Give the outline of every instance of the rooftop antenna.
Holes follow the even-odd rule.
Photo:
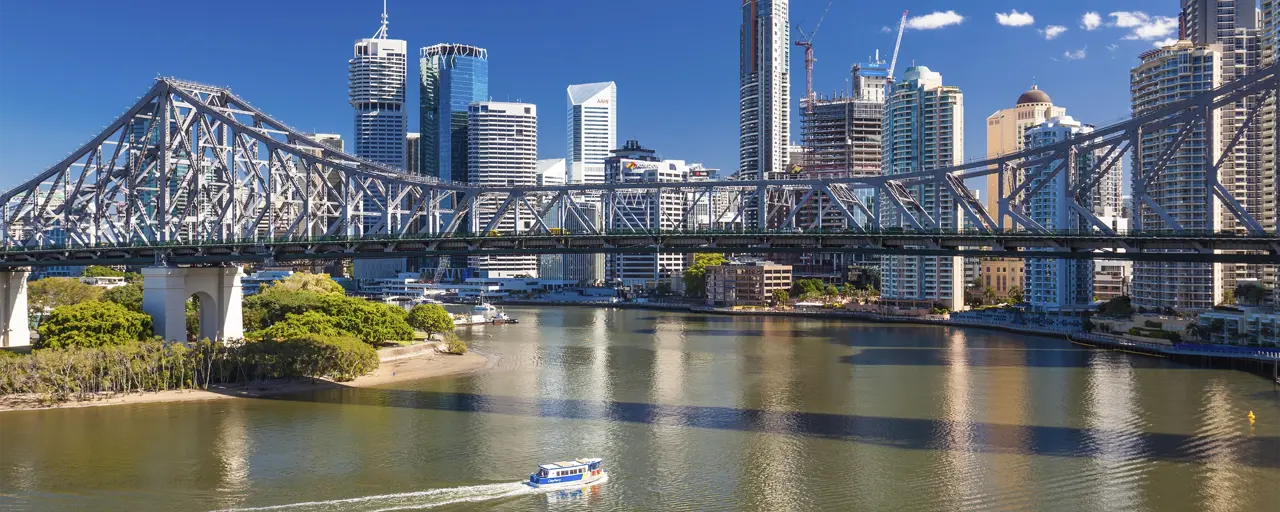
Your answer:
[[[373,39],[387,39],[388,35],[388,25],[387,4],[386,0],[383,0],[383,11],[381,17],[381,28],[374,34]]]

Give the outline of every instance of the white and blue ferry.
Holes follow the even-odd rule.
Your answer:
[[[568,461],[545,464],[541,464],[537,472],[530,474],[528,485],[536,487],[558,486],[564,484],[587,484],[607,480],[607,471],[602,468],[603,458],[580,458],[573,461]]]

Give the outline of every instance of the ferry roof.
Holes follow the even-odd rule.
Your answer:
[[[603,460],[600,458],[581,458],[574,461],[564,461],[553,463],[539,465],[539,469],[549,469],[547,470],[570,468],[584,466],[594,462],[599,462]]]

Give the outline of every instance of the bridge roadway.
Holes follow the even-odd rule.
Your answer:
[[[324,260],[347,258],[369,259],[458,255],[613,253],[645,254],[658,252],[675,253],[719,252],[749,254],[797,253],[842,253],[890,255],[1046,258],[1280,264],[1280,236],[1219,233],[1125,233],[1111,238],[1092,233],[953,233],[832,231],[810,232],[716,232],[673,231],[657,233],[629,232],[478,236],[459,234],[446,236],[430,235],[343,237],[281,238],[197,244],[179,242],[160,245],[102,245],[90,247],[13,247],[0,249],[0,268],[72,265],[153,265],[162,261],[172,265],[204,265],[238,262]]]

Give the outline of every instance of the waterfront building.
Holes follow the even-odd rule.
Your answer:
[[[358,40],[354,45],[353,56],[349,61],[349,101],[354,111],[354,155],[399,170],[406,169],[407,116],[405,111],[406,67],[406,41],[388,38],[387,14],[384,8],[381,28],[371,37]],[[354,273],[359,278],[390,277],[405,269],[407,262],[404,258],[374,260],[356,259]],[[387,228],[377,228],[382,208],[378,197],[369,197],[364,200],[361,226],[364,233]]]
[[[1205,332],[1201,341],[1221,344],[1252,345],[1267,347],[1280,347],[1280,313],[1272,308],[1263,306],[1245,306],[1216,308],[1202,313],[1198,316],[1196,324]]]
[[[665,189],[660,191],[642,190],[620,190],[605,197],[603,204],[604,211],[609,212],[608,229],[616,231],[631,231],[673,230],[686,226],[685,212],[689,198],[685,192]],[[605,161],[607,183],[680,183],[688,180],[688,166],[683,160],[664,160],[657,156],[655,151],[641,146],[637,140],[629,140]],[[607,280],[634,288],[653,288],[661,281],[682,273],[685,267],[685,255],[678,253],[658,253],[654,254],[612,254],[607,257]]]
[[[1047,93],[1034,85],[1019,96],[1014,107],[997,111],[987,117],[986,132],[987,158],[994,158],[1023,150],[1027,131],[1053,118],[1066,115],[1066,108],[1056,106]],[[983,286],[991,286],[999,297],[1007,297],[1012,288],[1023,288],[1025,279],[1024,263],[1022,259],[994,259],[982,267],[984,271],[991,270],[995,274],[982,276]],[[1011,190],[1015,185],[1015,176],[992,174],[986,177],[987,210],[1001,229],[1013,229],[1012,219],[998,214],[998,202],[1001,190]]]
[[[488,187],[534,186],[537,182],[537,113],[535,105],[524,103],[494,102],[478,102],[470,104],[468,123],[468,152],[469,184]],[[470,256],[469,266],[491,278],[512,277],[536,277],[538,266],[537,255],[504,255],[500,256]],[[512,207],[494,225],[492,230],[502,234],[529,231],[534,225],[533,215],[522,208]],[[500,198],[491,198],[476,206],[476,210],[471,216],[471,231],[477,234],[489,226],[502,202]]]
[[[746,180],[757,179],[785,171],[788,161],[788,144],[790,133],[790,54],[792,29],[789,20],[789,0],[742,0],[743,18],[740,33],[740,156],[739,177]]]
[[[791,266],[764,261],[734,262],[706,268],[706,305],[726,307],[745,306],[768,306],[772,304],[774,290],[788,290],[792,285]]]
[[[905,72],[900,82],[895,83],[887,102],[883,133],[883,171],[887,174],[907,173],[959,165],[963,162],[964,134],[963,92],[957,87],[943,84],[942,75],[923,66],[915,66]],[[893,256],[882,257],[882,302],[900,306],[929,306],[937,302],[953,311],[963,307],[963,261],[961,257]],[[905,188],[910,195],[931,218],[936,220],[942,230],[961,230],[963,225],[955,199],[938,185],[926,184]],[[883,213],[882,226],[888,228],[914,229],[910,222],[888,202],[878,206]]]
[[[1222,85],[1221,51],[1219,45],[1199,46],[1184,40],[1169,46],[1144,53],[1140,64],[1131,71],[1133,114],[1138,116]],[[1218,231],[1221,226],[1221,213],[1219,203],[1210,200],[1212,192],[1206,186],[1205,169],[1213,164],[1220,154],[1220,146],[1211,142],[1202,123],[1196,123],[1183,146],[1168,160],[1166,171],[1153,177],[1145,191],[1150,195],[1179,207],[1168,212],[1184,229]],[[1210,308],[1220,300],[1223,285],[1220,265],[1205,263],[1135,261],[1132,291],[1134,307],[1202,310]],[[1153,172],[1157,161],[1173,140],[1163,131],[1143,134],[1140,145],[1141,160],[1134,162],[1132,182],[1140,186],[1147,175]],[[1143,203],[1137,203],[1133,212],[1134,228],[1142,230],[1170,229],[1159,214]],[[1215,127],[1214,132],[1220,133],[1220,111],[1215,111],[1208,123]],[[1167,128],[1177,134],[1183,127],[1182,123]]]
[[[421,133],[410,132],[406,134],[406,156],[405,160],[406,166],[405,171],[413,175],[420,175]]]
[[[1093,264],[1088,260],[1072,260],[1056,258],[1030,258],[1025,259],[1025,301],[1034,312],[1050,312],[1085,309],[1093,302]],[[1064,164],[1060,159],[1052,160],[1028,171],[1035,174],[1030,187],[1040,189],[1029,200],[1028,217],[1050,231],[1088,231],[1092,229],[1088,220],[1070,207],[1073,202],[1070,191],[1084,179],[1086,174],[1101,156],[1096,152],[1083,151],[1076,154],[1075,166],[1066,168],[1075,172],[1063,171],[1049,177],[1050,171]],[[1094,127],[1082,124],[1068,116],[1058,116],[1050,119],[1026,132],[1026,148],[1045,147],[1091,133]],[[1041,249],[1028,249],[1032,253]]]
[[[487,49],[459,44],[437,44],[420,49],[420,126],[423,149],[420,153],[419,170],[424,174],[445,181],[468,183],[468,108],[471,103],[489,100]]]
[[[1280,185],[1277,174],[1266,170],[1280,168],[1280,98],[1273,94],[1265,103],[1261,122],[1260,151],[1259,160],[1263,171],[1260,189],[1263,202],[1269,206],[1264,207],[1259,220],[1267,231],[1273,233],[1280,232]],[[1280,62],[1280,0],[1261,0],[1259,27],[1261,40],[1260,45],[1260,57],[1261,65],[1264,69]],[[1264,267],[1261,281],[1264,286],[1273,290],[1272,303],[1280,303],[1280,273],[1275,266]]]
[[[261,292],[264,286],[269,287],[275,282],[282,281],[292,276],[295,272],[291,270],[265,269],[253,273],[244,275],[241,279],[241,282],[244,296],[250,296]]]
[[[1094,290],[1094,299],[1101,301],[1107,301],[1123,296],[1130,296],[1130,291],[1132,268],[1132,262],[1117,260],[1100,260],[1093,260],[1094,280],[1093,286]]]
[[[568,86],[566,175],[568,184],[599,184],[605,181],[604,161],[617,146],[617,85],[613,82],[602,82]]]

